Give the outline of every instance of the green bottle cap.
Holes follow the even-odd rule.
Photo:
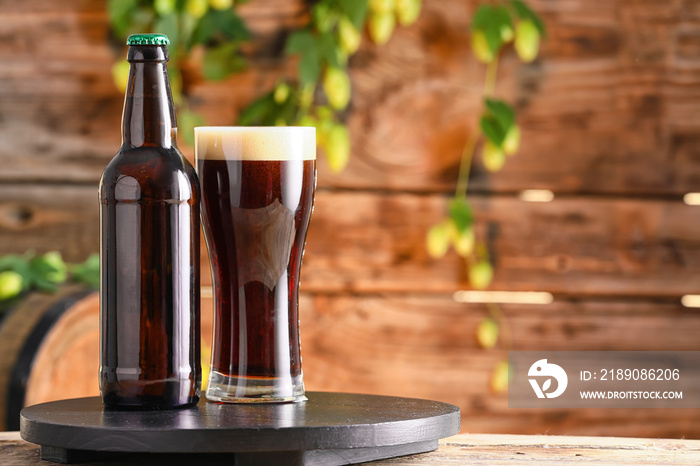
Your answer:
[[[169,45],[170,42],[167,36],[163,34],[131,34],[127,39],[127,45]]]

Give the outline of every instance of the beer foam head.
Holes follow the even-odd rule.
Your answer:
[[[311,127],[220,127],[195,127],[195,143],[196,157],[201,160],[244,160],[253,161],[276,160],[316,160],[315,128]]]

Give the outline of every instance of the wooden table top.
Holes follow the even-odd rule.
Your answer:
[[[643,465],[700,465],[700,440],[648,439],[634,438],[508,435],[484,434],[460,434],[440,441],[440,448],[435,451],[418,455],[390,459],[364,464],[413,466],[430,465],[500,464],[583,463]],[[0,464],[8,466],[52,465],[39,459],[39,446],[23,441],[18,432],[0,432]],[[134,455],[101,463],[81,463],[82,466],[118,466],[154,464],[165,464],[173,466],[191,464],[193,458],[188,455],[161,455],[155,457],[144,455]]]

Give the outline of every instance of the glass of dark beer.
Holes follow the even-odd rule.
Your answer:
[[[316,177],[315,127],[197,127],[195,131],[196,164],[202,191],[202,221],[213,276],[214,318],[211,368],[206,393],[208,400],[219,402],[292,402],[305,400],[299,340],[298,294],[300,270],[308,227],[313,206]]]

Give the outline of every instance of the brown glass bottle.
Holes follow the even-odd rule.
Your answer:
[[[157,409],[196,405],[199,398],[201,381],[200,341],[199,236],[200,232],[199,185],[195,171],[178,149],[176,143],[176,122],[166,67],[168,56],[165,35],[130,35],[128,56],[130,71],[124,106],[122,126],[122,147],[103,173],[99,190],[101,225],[100,389],[104,406],[114,408]]]

